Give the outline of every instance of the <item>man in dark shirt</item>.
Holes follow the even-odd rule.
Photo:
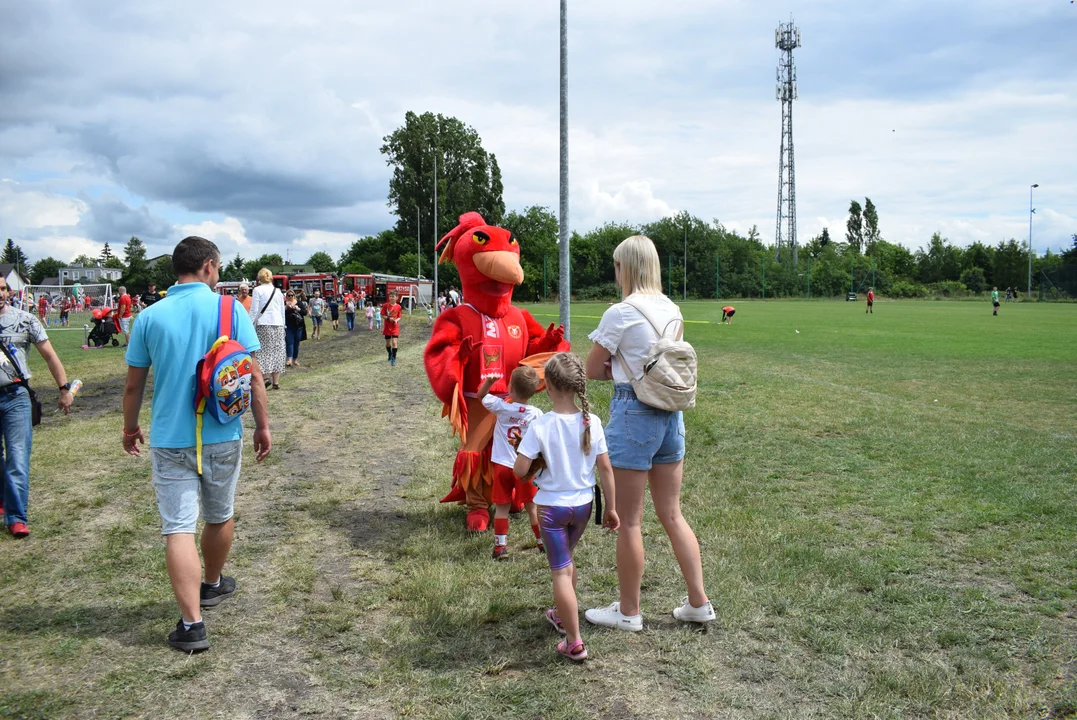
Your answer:
[[[140,299],[143,307],[148,307],[154,304],[158,300],[160,299],[157,293],[155,283],[150,281],[147,291],[143,293]]]

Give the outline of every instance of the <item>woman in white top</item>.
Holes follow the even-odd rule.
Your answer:
[[[586,610],[585,617],[589,622],[631,631],[641,631],[640,592],[644,563],[644,551],[641,530],[645,491],[649,485],[655,511],[670,539],[688,590],[688,597],[673,612],[675,619],[692,622],[713,621],[715,614],[704,589],[700,551],[695,534],[681,514],[680,503],[685,447],[683,414],[652,408],[637,399],[630,381],[641,377],[643,363],[650,347],[658,338],[658,332],[633,304],[643,306],[656,326],[674,331],[683,320],[679,308],[661,292],[661,270],[657,252],[651,239],[637,234],[620,243],[613,254],[615,277],[622,290],[622,301],[606,310],[597,329],[588,337],[594,342],[586,363],[588,379],[614,382],[606,436],[617,489],[617,512],[622,522],[617,545],[617,565],[621,599],[605,608]]]
[[[285,326],[283,293],[273,285],[271,272],[265,267],[258,271],[258,285],[252,294],[250,315],[261,345],[261,350],[256,353],[258,361],[264,373],[269,375],[273,389],[279,389],[279,377],[285,366]]]

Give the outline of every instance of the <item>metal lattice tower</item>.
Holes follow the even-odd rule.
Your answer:
[[[775,35],[775,45],[782,53],[777,70],[776,98],[782,103],[782,131],[780,151],[775,253],[775,261],[779,262],[782,247],[791,247],[794,266],[797,262],[796,205],[793,131],[792,118],[793,102],[797,97],[796,69],[793,58],[793,50],[801,45],[799,29],[791,21],[787,23],[780,23]]]

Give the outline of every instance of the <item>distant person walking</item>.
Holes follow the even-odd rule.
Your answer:
[[[345,305],[345,311],[347,328],[349,332],[354,330],[354,326],[356,310],[356,300],[354,296],[349,296]]]
[[[239,287],[237,296],[237,300],[249,314],[252,303],[252,299],[250,292],[249,285],[244,282]]]
[[[286,352],[284,318],[284,300],[280,290],[273,285],[271,272],[265,267],[258,271],[258,285],[253,292],[250,318],[254,324],[258,337],[260,348],[257,357],[263,373],[269,374],[273,389],[279,389],[279,375],[284,370]]]
[[[643,630],[640,595],[645,556],[641,529],[645,491],[649,488],[655,511],[670,540],[689,593],[672,614],[677,620],[706,623],[716,617],[704,587],[700,550],[696,535],[682,515],[680,506],[685,450],[685,428],[682,413],[662,410],[645,405],[636,397],[631,381],[642,376],[646,355],[659,336],[654,327],[663,328],[683,321],[679,308],[662,293],[660,261],[651,239],[637,234],[619,243],[613,254],[615,277],[621,288],[623,301],[610,307],[604,313],[597,329],[589,337],[594,342],[586,363],[589,379],[614,382],[606,435],[616,488],[616,507],[621,523],[617,546],[617,567],[621,598],[608,607],[585,611],[586,619],[591,623],[632,631]],[[636,305],[646,308],[646,318]]]
[[[997,316],[1000,305],[999,298],[999,293],[996,287],[992,287],[992,295],[993,315]]]
[[[722,308],[722,317],[721,322],[731,325],[733,317],[736,311],[733,306],[726,306]]]
[[[286,295],[285,310],[286,367],[292,366],[301,367],[298,360],[299,348],[305,326],[305,320],[303,308],[299,303],[296,294],[290,289]]]
[[[126,357],[129,366],[123,400],[123,448],[129,455],[142,455],[138,444],[146,442],[138,421],[149,371],[154,370],[150,442],[151,473],[166,543],[166,568],[182,616],[167,639],[173,649],[197,653],[210,647],[200,608],[215,606],[236,592],[236,579],[221,574],[232,545],[235,488],[241,470],[243,422],[221,425],[210,413],[204,414],[201,432],[203,462],[200,474],[196,450],[195,379],[197,364],[217,338],[222,298],[213,291],[219,279],[220,255],[214,243],[194,235],[179,242],[171,256],[178,282],[170,289],[167,301],[146,309],[135,326]],[[271,446],[266,396],[257,358],[251,366],[251,404],[256,426],[253,439],[258,462],[268,456]],[[247,313],[232,305],[232,338],[252,352],[260,349],[256,333]],[[195,542],[199,508],[205,521],[201,539],[204,573]]]
[[[375,322],[375,309],[372,303],[367,303],[364,311],[368,324],[368,330],[373,331]]]
[[[320,339],[324,313],[325,309],[325,302],[321,295],[320,291],[315,290],[314,295],[308,305],[310,315],[312,322],[312,339]]]
[[[7,529],[15,538],[24,538],[30,534],[27,517],[32,443],[32,411],[29,380],[32,376],[28,362],[30,344],[37,348],[59,389],[58,408],[66,414],[71,406],[73,398],[63,365],[52,346],[40,321],[32,314],[12,305],[10,292],[5,279],[0,277],[0,400],[0,435],[2,439],[3,474],[0,478],[0,513]]]
[[[125,337],[124,346],[128,345],[130,341],[130,332],[132,321],[132,299],[127,292],[126,287],[121,286],[119,289],[119,299],[117,305],[117,314],[120,324],[120,328]]]
[[[875,295],[873,291],[873,287],[869,287],[867,295],[866,306],[866,314],[873,313],[873,303]]]
[[[148,308],[158,301],[160,297],[157,292],[155,282],[152,281],[148,283],[147,290],[141,295],[140,300],[143,308]]]
[[[388,302],[383,305],[380,314],[384,323],[383,335],[385,339],[389,363],[394,367],[396,364],[399,338],[400,334],[400,322],[402,315],[402,307],[397,301],[398,294],[394,291],[389,294]]]

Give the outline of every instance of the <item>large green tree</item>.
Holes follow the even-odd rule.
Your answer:
[[[323,251],[319,251],[312,254],[305,264],[312,265],[317,272],[322,273],[334,272],[337,268],[337,264],[329,254]]]
[[[236,256],[227,263],[222,266],[220,275],[222,280],[236,282],[248,279],[244,274],[246,262],[242,256],[237,252]]]
[[[864,224],[861,205],[858,201],[852,199],[849,209],[849,216],[847,220],[846,242],[856,253],[860,253],[862,249],[864,228]]]
[[[155,265],[152,271],[152,276],[153,280],[156,284],[158,291],[171,287],[176,281],[176,274],[173,267],[171,255],[167,255],[160,258]]]
[[[140,293],[145,290],[148,284],[155,276],[147,264],[147,250],[144,244],[138,237],[132,236],[124,247],[124,255],[126,262],[126,271],[123,276],[122,283],[128,289],[129,293]]]
[[[32,284],[42,284],[46,278],[58,278],[60,269],[65,266],[63,262],[49,256],[47,256],[34,263],[30,271],[30,280]]]
[[[877,210],[870,198],[865,198],[865,202],[862,213],[863,221],[863,238],[865,245],[865,253],[871,254],[876,243],[880,240],[879,219]]]
[[[111,259],[115,257],[114,253],[111,250],[109,243],[106,241],[103,248],[99,259],[103,267],[109,267],[106,263]]]
[[[284,259],[277,253],[265,254],[244,264],[244,278],[249,279],[255,279],[260,269],[264,267],[275,266],[280,266],[284,264]]]
[[[27,257],[19,245],[15,244],[11,238],[8,238],[4,247],[0,260],[3,263],[17,265],[26,273],[29,268],[29,263]]]
[[[515,235],[519,243],[524,274],[524,282],[514,293],[518,301],[533,301],[557,292],[558,266],[558,219],[547,207],[531,206],[522,212],[512,211],[507,214],[501,224]]]
[[[428,112],[419,115],[410,111],[405,114],[405,124],[386,137],[381,150],[393,172],[389,185],[388,203],[397,219],[396,234],[414,240],[418,237],[433,238],[434,163],[437,162],[438,231],[441,235],[456,225],[460,214],[470,211],[479,211],[490,224],[500,224],[505,212],[501,174],[495,155],[486,151],[477,132],[458,119]]]

